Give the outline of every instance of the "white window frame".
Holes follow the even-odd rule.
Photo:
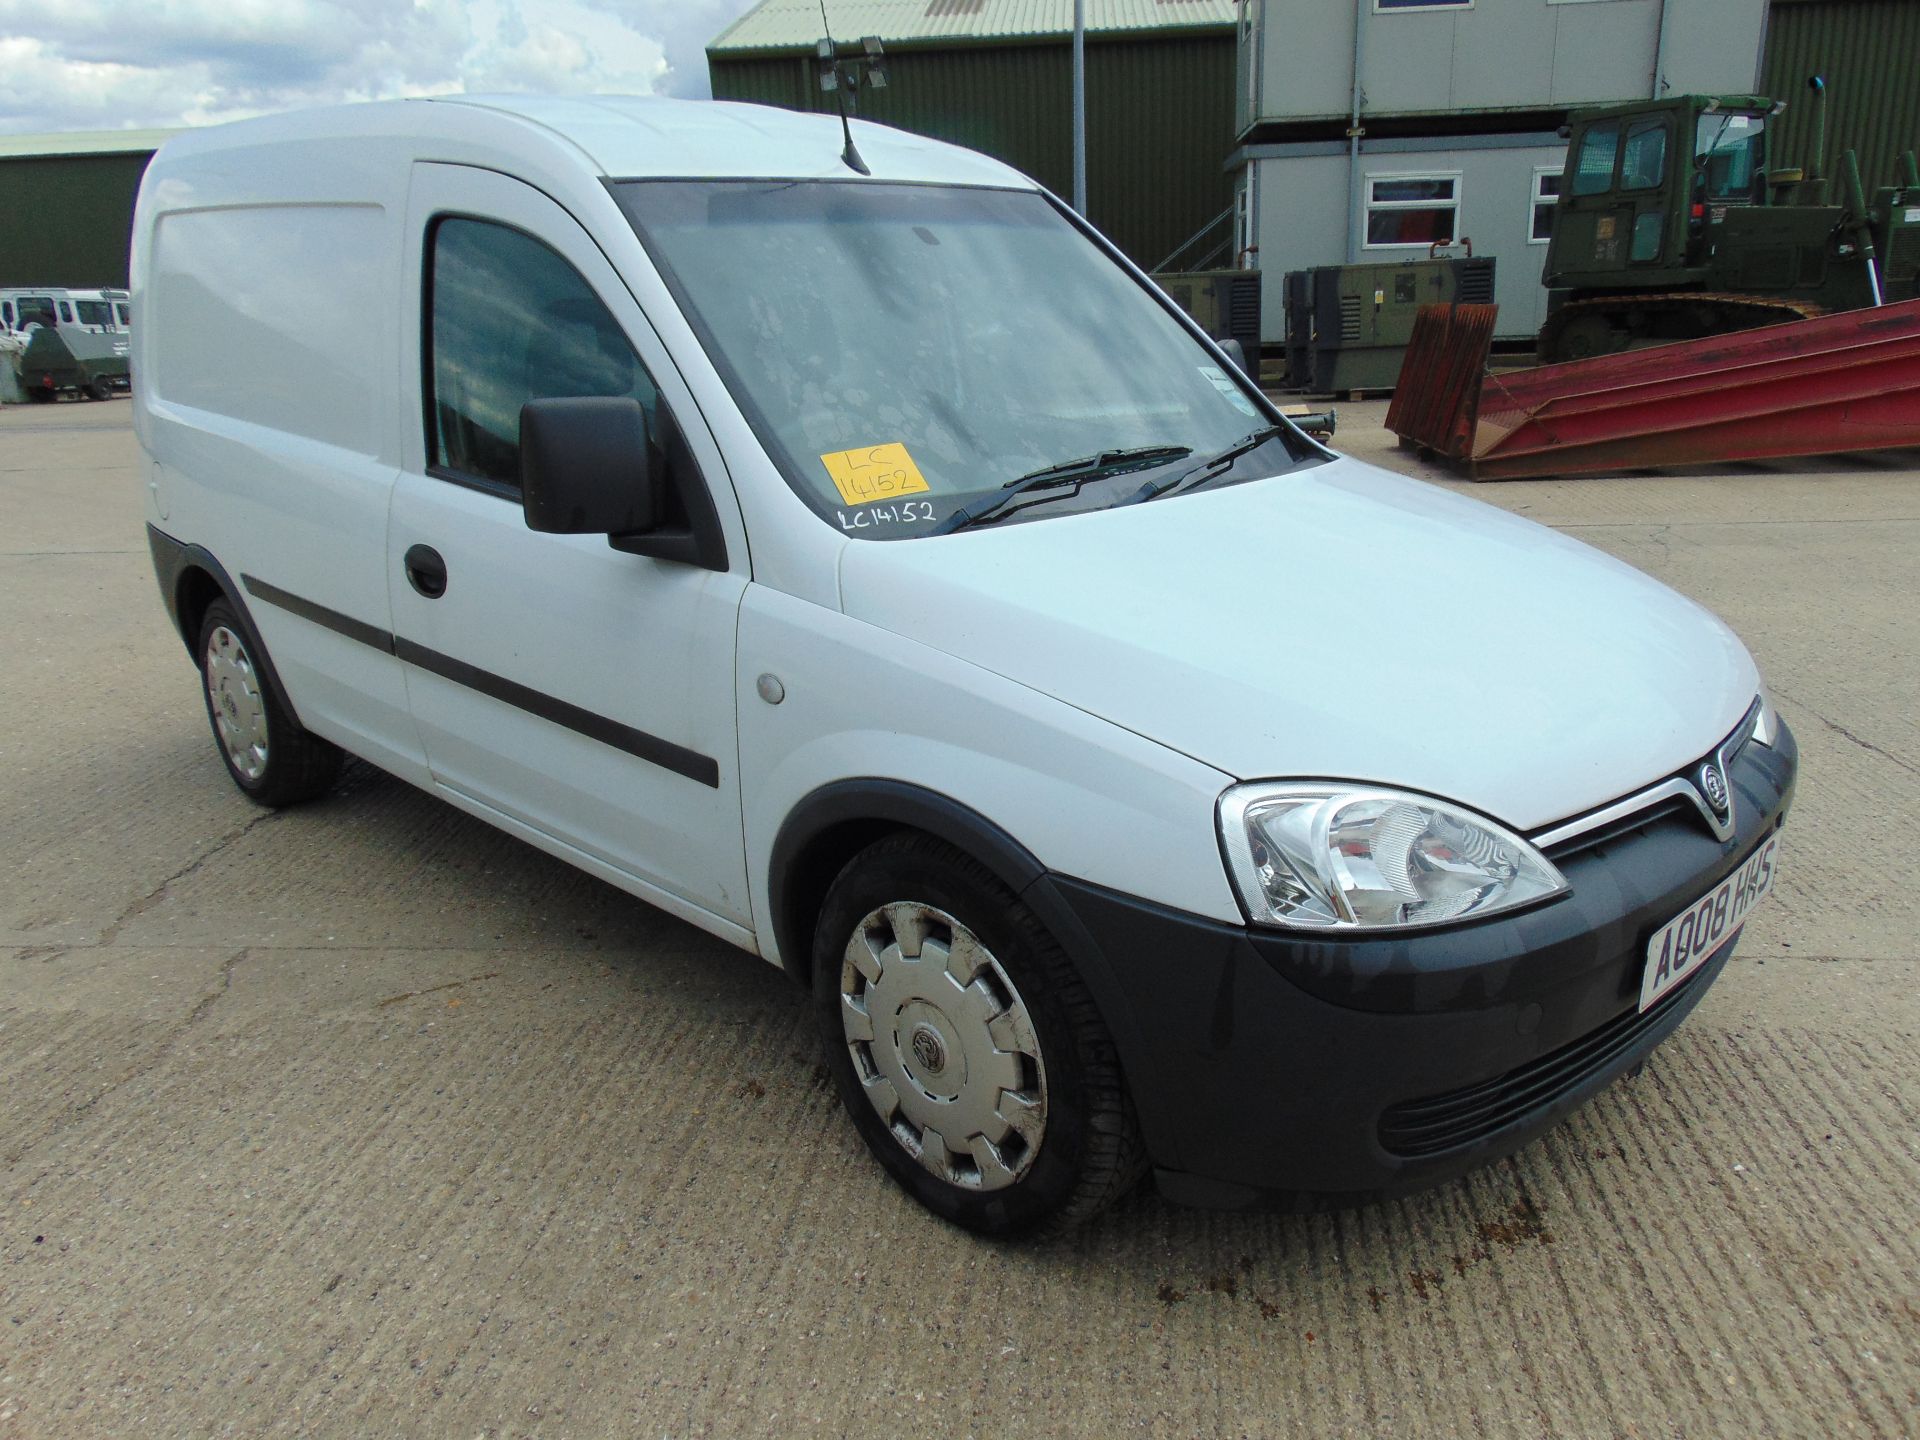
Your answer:
[[[1366,172],[1361,197],[1362,212],[1359,219],[1363,250],[1386,251],[1428,250],[1433,242],[1411,241],[1373,243],[1369,238],[1371,214],[1376,211],[1431,209],[1447,203],[1432,201],[1396,201],[1374,202],[1373,193],[1376,182],[1414,180],[1448,180],[1453,186],[1451,205],[1454,212],[1453,236],[1446,244],[1458,244],[1462,233],[1463,187],[1462,170],[1425,170],[1417,171]]]
[[[1259,162],[1249,162],[1242,179],[1234,190],[1234,214],[1231,222],[1234,234],[1234,251],[1233,268],[1251,268],[1249,256],[1255,253],[1253,208],[1255,176]]]
[[[1393,15],[1464,11],[1476,8],[1477,0],[1404,0],[1398,4],[1388,4],[1381,0],[1373,0],[1372,10],[1375,15]]]
[[[1528,243],[1534,245],[1550,244],[1551,234],[1544,237],[1534,235],[1534,222],[1538,207],[1542,204],[1557,204],[1558,196],[1542,196],[1541,191],[1541,180],[1544,175],[1558,179],[1563,178],[1564,164],[1557,166],[1534,166],[1530,202],[1528,210]]]

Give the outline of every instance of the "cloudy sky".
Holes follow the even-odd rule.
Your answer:
[[[202,124],[300,106],[350,100],[469,91],[648,92],[693,96],[709,94],[703,47],[754,0],[0,0],[0,133],[94,130]]]

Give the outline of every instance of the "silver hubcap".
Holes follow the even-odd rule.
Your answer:
[[[1039,1153],[1047,1112],[1046,1078],[1035,1031],[1026,1006],[995,958],[966,926],[938,908],[916,903],[895,903],[874,910],[861,921],[845,948],[840,988],[843,1029],[857,1075],[871,1104],[904,1150],[932,1174],[954,1185],[979,1190],[1000,1189],[1019,1181]]]
[[[234,770],[249,781],[257,780],[265,773],[268,757],[267,717],[255,669],[239,637],[225,626],[218,626],[209,637],[206,659],[206,682],[216,734]]]

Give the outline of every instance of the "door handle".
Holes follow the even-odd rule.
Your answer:
[[[432,547],[416,543],[405,552],[403,565],[407,578],[414,589],[425,598],[434,599],[443,595],[447,589],[448,573],[444,558]]]

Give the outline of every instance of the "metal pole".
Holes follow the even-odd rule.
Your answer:
[[[1074,0],[1073,69],[1073,205],[1076,212],[1085,218],[1087,207],[1085,101],[1085,0]]]
[[[1348,130],[1349,158],[1347,207],[1347,264],[1359,263],[1362,225],[1361,211],[1360,146],[1364,75],[1364,42],[1369,6],[1368,0],[1356,0],[1354,8],[1354,34],[1350,118]]]

